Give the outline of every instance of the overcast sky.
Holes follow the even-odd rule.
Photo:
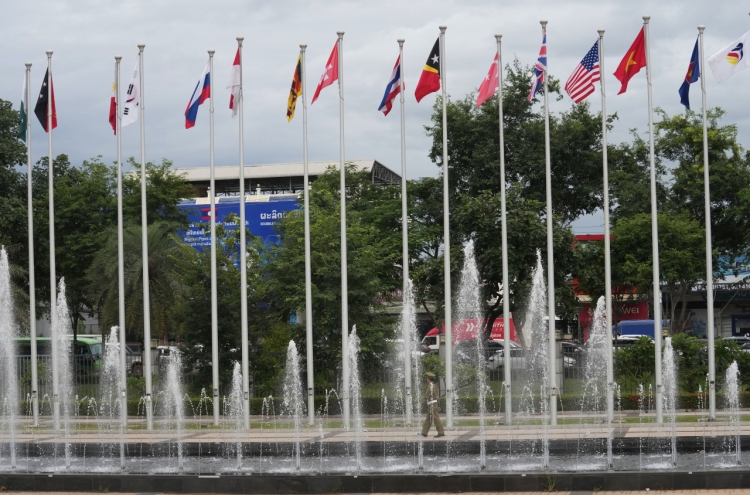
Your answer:
[[[126,86],[136,60],[137,44],[145,43],[146,152],[148,160],[172,159],[177,167],[207,166],[209,159],[208,106],[201,107],[195,128],[184,130],[184,109],[207,61],[207,50],[215,49],[216,166],[238,164],[238,129],[228,109],[229,94],[225,88],[236,49],[236,36],[244,36],[245,127],[246,164],[302,161],[301,108],[290,124],[285,119],[286,104],[300,43],[307,43],[308,100],[313,92],[336,39],[336,30],[345,30],[344,47],[346,150],[347,159],[373,158],[400,172],[399,119],[397,108],[386,118],[377,109],[398,53],[397,38],[405,38],[405,63],[408,178],[438,175],[428,156],[430,143],[422,127],[429,123],[433,94],[417,105],[413,93],[422,67],[442,25],[448,26],[446,39],[447,87],[454,100],[476,89],[487,72],[495,51],[494,33],[503,33],[503,57],[506,62],[517,56],[523,64],[534,64],[541,41],[540,18],[548,19],[548,61],[550,74],[564,81],[597,39],[597,28],[605,29],[605,67],[608,111],[621,117],[609,139],[613,142],[629,139],[628,128],[646,129],[647,121],[645,70],[633,79],[626,94],[615,97],[620,83],[611,75],[640,29],[643,15],[651,15],[651,54],[653,66],[654,104],[672,114],[683,111],[677,92],[686,71],[699,24],[706,25],[705,47],[707,56],[735,40],[750,28],[749,8],[737,2],[683,0],[663,1],[496,1],[309,1],[177,0],[169,1],[28,0],[3,4],[3,42],[0,46],[0,98],[19,104],[25,62],[32,62],[32,99],[39,89],[46,65],[45,50],[54,50],[53,69],[59,126],[54,133],[54,154],[67,153],[74,164],[100,154],[107,163],[115,160],[116,142],[107,120],[115,55],[123,55],[121,86]],[[338,104],[336,87],[326,88],[309,111],[309,155],[311,160],[338,160]],[[750,98],[746,97],[750,71],[740,73],[719,86],[708,69],[708,105],[727,109],[726,121],[738,124],[741,144],[749,146]],[[123,130],[123,156],[139,155],[139,132],[136,124]],[[47,153],[46,136],[34,118],[32,143],[35,160]],[[700,90],[695,84],[690,93],[694,109],[700,107]],[[572,101],[567,98],[550,106],[554,112],[569,108]],[[591,97],[594,112],[600,109],[599,98]]]

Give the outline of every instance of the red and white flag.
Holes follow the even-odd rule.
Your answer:
[[[490,98],[494,95],[498,87],[498,55],[496,54],[487,75],[479,87],[476,104],[479,107]]]
[[[109,117],[109,121],[116,136],[117,126],[117,100],[116,102],[117,87],[116,78],[112,85],[112,93],[110,101]]]
[[[229,107],[232,111],[232,118],[236,118],[238,114],[241,88],[241,66],[240,49],[238,48],[230,73],[229,82],[227,86],[231,94],[229,103]]]
[[[338,79],[338,42],[337,42],[327,62],[324,74],[322,75],[311,102],[311,106],[316,101],[322,89],[330,85]]]

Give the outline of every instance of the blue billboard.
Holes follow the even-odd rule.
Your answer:
[[[283,198],[276,198],[270,197],[268,201],[254,201],[245,203],[246,226],[253,235],[261,238],[264,243],[275,243],[279,241],[275,225],[292,210],[300,209],[296,200],[287,196]],[[201,251],[205,248],[210,248],[210,227],[211,213],[209,204],[202,204],[205,199],[201,198],[201,204],[196,204],[196,200],[187,200],[178,206],[181,210],[187,214],[189,225],[187,229],[178,231],[179,235],[185,243]],[[221,197],[215,206],[216,220],[216,226],[222,226],[228,230],[233,230],[238,228],[240,202],[238,197]],[[230,221],[225,219],[230,214],[235,214],[238,219]]]

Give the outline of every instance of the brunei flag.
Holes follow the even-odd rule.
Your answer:
[[[425,64],[415,91],[417,102],[420,102],[423,97],[439,90],[441,86],[440,77],[440,58],[439,37],[435,43]]]
[[[302,93],[302,77],[301,56],[300,54],[295,70],[288,100],[287,111],[287,120],[290,121],[293,119],[296,107],[297,99]]]

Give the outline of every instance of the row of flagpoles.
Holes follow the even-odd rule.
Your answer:
[[[123,407],[126,407],[121,128],[140,121],[141,153],[142,259],[148,259],[147,215],[146,215],[145,98],[144,98],[144,45],[138,45],[138,61],[122,102],[120,93],[120,56],[116,57],[115,80],[108,119],[117,137],[117,167],[118,167],[118,288],[119,288],[120,357],[124,376],[121,377]],[[657,421],[662,422],[661,321],[650,53],[649,53],[649,16],[643,16],[644,25],[614,73],[622,85],[618,94],[626,92],[629,80],[645,67],[648,91],[651,208],[652,208],[653,282],[654,290],[655,351]],[[322,90],[338,81],[340,111],[342,382],[343,424],[349,427],[348,303],[344,139],[343,32],[340,32],[311,101],[313,105]],[[185,112],[185,128],[195,126],[199,107],[209,99],[213,423],[219,423],[218,315],[216,282],[213,51],[196,85]],[[565,91],[577,104],[595,92],[594,83],[600,82],[602,113],[606,326],[612,327],[607,142],[605,80],[601,79],[604,30],[565,83]],[[555,297],[548,93],[547,91],[547,21],[542,21],[543,43],[533,71],[529,101],[544,90],[548,273],[550,423],[556,424],[557,389],[555,373]],[[303,108],[304,221],[305,220],[305,287],[307,352],[308,421],[314,423],[314,377],[312,349],[311,265],[310,265],[309,177],[307,152],[306,45],[301,45],[287,104],[287,121],[293,120],[298,99],[301,95]],[[703,26],[701,25],[685,79],[679,91],[682,103],[689,108],[689,85],[700,80],[703,104],[710,419],[715,418],[715,365],[708,155],[707,151],[706,91],[704,78]],[[47,52],[48,66],[34,112],[48,135],[50,282],[52,340],[57,340],[52,130],[57,127],[52,71],[52,51]],[[414,93],[418,102],[432,92],[442,91],[444,245],[449,246],[449,202],[448,153],[447,152],[445,25],[429,54]],[[403,39],[399,39],[399,54],[378,110],[388,116],[397,95],[401,106],[401,175],[402,175],[403,287],[404,295],[409,290],[407,196],[406,193]],[[239,116],[240,197],[244,197],[243,81],[242,81],[242,37],[237,37],[238,49],[230,72],[230,107],[233,117]],[[451,277],[450,277],[450,249],[444,249],[447,422],[450,427],[453,422]],[[748,67],[742,47],[750,38],[750,32],[707,59],[718,82],[726,81],[733,73]],[[243,422],[249,428],[249,377],[247,315],[246,250],[241,248],[241,338],[242,338]],[[148,263],[143,262],[144,354],[147,428],[153,428]],[[476,105],[480,106],[496,93],[502,102],[502,79],[501,35],[496,35],[497,52],[485,80],[480,84]],[[33,239],[29,238],[33,415],[35,424],[38,423]],[[508,287],[503,108],[499,105],[503,287]],[[28,143],[28,165],[31,170],[30,126],[28,124],[31,64],[26,64],[18,137]],[[59,386],[56,362],[60,359],[52,345],[53,411],[55,429],[59,427]],[[411,398],[411,336],[403,336],[407,400]],[[612,345],[608,338],[608,420],[613,418],[613,389]],[[510,365],[505,367],[506,422],[512,422]],[[28,174],[29,232],[33,232],[31,174]],[[503,298],[503,321],[509,321],[508,297]],[[240,208],[240,223],[245,226],[245,208]],[[245,245],[245,228],[240,229],[241,245]],[[509,348],[509,331],[504,334],[505,347]],[[411,420],[411,407],[406,408],[407,420]]]

